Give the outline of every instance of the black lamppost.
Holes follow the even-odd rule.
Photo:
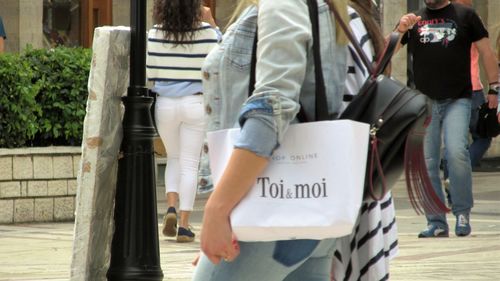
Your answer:
[[[156,199],[153,139],[155,135],[155,130],[150,112],[153,100],[148,94],[148,90],[145,86],[146,24],[146,0],[131,0],[131,18],[130,76],[130,83],[127,95],[123,100],[125,111],[123,122],[123,138],[120,150],[123,157],[119,160],[114,217],[115,226],[111,249],[111,258],[110,267],[107,273],[107,280],[163,280],[163,274],[160,266]]]

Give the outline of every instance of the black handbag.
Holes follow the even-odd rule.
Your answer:
[[[370,136],[370,144],[365,182],[364,197],[379,200],[390,190],[405,170],[406,183],[409,197],[412,205],[417,213],[423,213],[422,209],[427,213],[439,213],[449,211],[445,204],[439,199],[432,186],[426,168],[423,151],[423,140],[425,133],[426,121],[430,120],[427,97],[417,90],[412,89],[393,79],[382,74],[389,63],[399,40],[399,33],[390,34],[390,39],[375,66],[372,65],[347,26],[342,20],[331,1],[326,1],[329,5],[340,25],[356,50],[356,52],[368,70],[370,75],[352,101],[341,115],[339,119],[348,119],[367,123],[371,125]]]
[[[498,123],[497,112],[497,108],[490,109],[488,106],[488,103],[483,103],[479,109],[478,115],[478,119],[476,127],[476,133],[482,138],[492,138],[498,136],[500,133],[500,123]]]

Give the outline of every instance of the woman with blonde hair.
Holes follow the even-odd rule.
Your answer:
[[[331,262],[336,240],[332,238],[321,240],[295,240],[260,242],[235,242],[229,220],[229,215],[237,203],[243,198],[267,164],[270,157],[281,141],[290,123],[295,121],[300,105],[304,108],[305,114],[314,115],[314,90],[315,86],[312,54],[312,33],[308,9],[307,0],[259,0],[258,10],[253,6],[244,11],[235,23],[233,43],[225,46],[230,37],[224,36],[222,47],[212,51],[205,62],[203,69],[204,89],[214,91],[223,96],[241,95],[240,91],[246,87],[248,93],[249,70],[256,24],[258,24],[258,35],[255,90],[237,114],[241,128],[241,136],[237,141],[227,167],[205,207],[201,237],[202,254],[198,263],[193,281],[258,280],[276,281],[280,280],[325,281],[330,280]],[[322,43],[320,49],[323,63],[323,75],[330,78],[325,81],[330,115],[337,116],[341,106],[344,89],[347,50],[345,36],[336,26],[325,1],[319,0],[319,30]],[[347,10],[345,1],[334,1],[335,5],[346,15]],[[235,117],[219,121],[223,126],[234,126]],[[219,108],[211,108],[211,112],[224,112]],[[211,56],[218,51],[223,57]],[[220,106],[214,98],[213,106]],[[241,80],[233,79],[240,74]]]

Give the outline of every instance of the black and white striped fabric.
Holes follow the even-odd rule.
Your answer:
[[[389,193],[380,201],[367,201],[363,202],[357,222],[352,234],[338,239],[332,267],[332,280],[341,281],[368,281],[389,280],[389,261],[398,253],[398,238],[395,211],[391,194]],[[348,75],[346,83],[346,95],[356,95],[359,89],[368,76],[367,70],[357,56],[353,47],[349,46],[350,55],[347,60],[348,70]],[[359,15],[349,6],[349,13],[351,18],[350,27],[369,59],[374,57],[373,46]],[[345,107],[349,102],[344,102]]]
[[[155,26],[148,33],[148,42],[147,59],[146,63],[148,80],[152,81],[197,82],[201,82],[201,67],[206,56],[219,41],[219,36],[216,30],[207,23],[202,23],[195,34],[195,38],[190,41],[178,42],[164,38],[164,32]]]
[[[345,96],[355,96],[368,76],[368,71],[359,57],[351,43],[349,45],[349,54],[347,57],[347,65],[348,67],[347,72],[348,74],[346,80],[346,89]],[[360,17],[355,11],[355,10],[349,7],[350,25],[353,34],[360,44],[361,48],[370,59],[374,60],[374,51],[372,42]],[[343,103],[342,112],[349,103],[349,100],[345,98]]]

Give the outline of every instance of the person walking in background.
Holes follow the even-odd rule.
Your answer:
[[[476,46],[473,44],[471,48],[471,78],[473,93],[472,91],[471,108],[471,115],[469,128],[472,138],[472,142],[470,145],[469,150],[472,170],[480,166],[480,162],[486,152],[490,146],[492,139],[490,138],[481,138],[476,132],[476,127],[478,119],[479,107],[486,101],[480,77],[479,54]],[[454,0],[453,2],[467,6],[472,8],[472,0]]]
[[[294,121],[299,110],[299,98],[306,114],[313,115],[314,111],[314,75],[312,54],[312,32],[308,9],[307,0],[288,0],[284,1],[260,0],[258,7],[258,39],[255,89],[252,96],[245,102],[240,112],[241,137],[236,141],[234,150],[225,171],[208,200],[205,207],[201,237],[201,245],[203,253],[198,262],[193,281],[234,280],[244,281],[255,280],[275,281],[280,280],[312,280],[323,281],[330,280],[330,272],[335,243],[335,239],[313,240],[295,240],[260,242],[241,242],[235,247],[229,217],[231,211],[245,195],[266,166],[269,158],[280,142],[290,122]],[[321,53],[324,63],[322,68],[325,79],[330,115],[338,114],[341,105],[346,74],[346,50],[347,40],[341,31],[336,28],[327,5],[324,1],[318,1],[319,9],[319,28],[322,42]],[[234,40],[243,39],[232,43],[234,57],[212,58],[212,52],[206,62],[218,63],[231,61],[235,67],[251,65],[251,56],[254,34],[244,23],[255,26],[255,6],[245,11],[235,25],[228,30],[228,34],[234,31]],[[217,84],[213,79],[228,77],[236,77],[240,74],[226,73],[222,76],[223,71],[232,72],[232,68],[221,68],[217,78],[206,66],[209,84]],[[335,5],[346,17],[347,11],[344,1],[336,0]],[[249,88],[242,86],[245,82],[230,80],[247,94]],[[249,80],[248,68],[244,67],[248,73],[242,72],[242,79]],[[233,95],[232,91],[220,95]],[[227,126],[232,126],[232,121],[228,120]],[[238,50],[242,52],[242,56],[236,55]],[[229,40],[225,35],[223,44]],[[221,47],[220,52],[228,55]],[[226,89],[227,84],[219,89]]]
[[[0,15],[0,54],[4,52],[5,50],[5,44],[6,34],[3,23],[2,17]]]
[[[480,137],[476,131],[477,124],[479,116],[479,109],[481,105],[485,103],[486,100],[484,94],[483,87],[480,78],[479,53],[474,43],[471,48],[471,78],[473,93],[472,91],[471,106],[471,116],[469,126],[469,131],[471,135],[472,141],[469,147],[469,151],[472,170],[478,169],[481,165],[481,160],[490,146],[491,144],[492,138],[488,137],[484,138]],[[446,165],[446,159],[443,159],[442,165],[444,177],[444,186],[446,193],[448,202],[451,207],[452,204],[449,192],[449,186],[448,171]],[[470,7],[472,7],[472,0],[453,0],[450,2],[453,2]],[[483,165],[481,168],[488,168]]]
[[[376,280],[389,280],[389,261],[398,254],[398,236],[394,205],[390,191],[380,201],[366,200],[362,204],[354,230],[350,235],[337,239],[337,243],[332,266],[332,280],[342,280],[346,281],[353,280],[367,281]],[[378,10],[371,0],[349,0],[350,27],[353,33],[367,57],[373,61],[383,53],[385,45],[384,39],[380,25]],[[346,107],[362,86],[370,74],[358,56],[352,44],[350,44],[347,59],[347,67],[346,94],[344,98],[344,107]]]
[[[424,0],[426,7],[414,14],[403,15],[395,29],[402,34],[401,44],[408,44],[409,51],[413,57],[413,67],[416,87],[431,99],[432,116],[426,132],[424,149],[427,167],[431,182],[440,199],[444,202],[444,195],[441,183],[439,166],[441,158],[441,134],[444,138],[444,146],[450,182],[450,195],[453,202],[452,211],[456,218],[455,231],[456,236],[468,236],[471,232],[470,213],[473,206],[471,162],[468,147],[468,126],[470,122],[472,89],[471,74],[471,45],[475,45],[482,59],[490,85],[490,91],[487,99],[491,109],[497,107],[498,101],[492,91],[498,90],[498,69],[495,62],[495,55],[490,45],[488,33],[478,15],[471,8],[444,0]],[[450,236],[445,212],[436,214],[426,214],[428,227],[417,236],[421,238]]]
[[[205,133],[205,117],[203,103],[201,76],[201,66],[205,57],[220,40],[220,34],[208,8],[202,6],[201,0],[156,0],[154,7],[154,18],[156,25],[148,32],[147,51],[147,80],[155,82],[152,91],[158,95],[155,107],[155,120],[157,129],[167,152],[167,163],[165,173],[165,181],[168,210],[163,219],[162,233],[168,237],[175,237],[178,242],[194,242],[195,236],[189,226],[189,218],[193,208],[196,194],[197,176],[200,154]],[[178,228],[176,206],[179,201],[180,219]]]

